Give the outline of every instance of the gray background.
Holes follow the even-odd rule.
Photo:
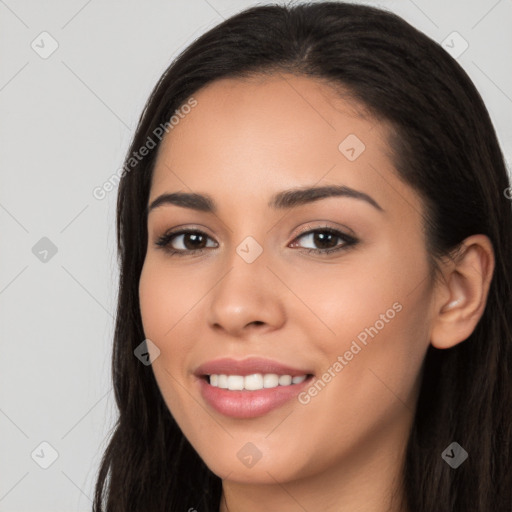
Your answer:
[[[90,511],[95,478],[106,437],[116,417],[110,379],[110,358],[118,274],[115,250],[115,203],[117,188],[100,201],[91,193],[120,168],[145,100],[162,72],[180,51],[202,33],[233,13],[258,2],[226,0],[132,1],[95,0],[49,1],[0,0],[0,163],[1,167],[0,212],[1,238],[0,271],[0,511]],[[508,163],[512,154],[512,0],[484,0],[462,1],[402,0],[364,3],[382,6],[397,13],[438,42],[446,41],[458,52],[470,46],[457,58],[474,81],[488,107]],[[53,256],[48,244],[48,238],[58,251]],[[449,35],[456,31],[464,39]],[[53,44],[59,47],[48,56]]]

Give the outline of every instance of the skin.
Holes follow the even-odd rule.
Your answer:
[[[199,104],[168,133],[160,147],[148,204],[162,194],[180,191],[209,194],[219,206],[215,215],[166,203],[148,214],[148,248],[140,280],[139,298],[145,334],[161,351],[151,366],[166,403],[181,429],[210,469],[224,480],[221,512],[278,510],[285,512],[310,510],[383,512],[404,510],[391,495],[401,496],[400,471],[418,394],[423,360],[429,344],[446,349],[468,338],[483,312],[494,265],[492,246],[483,234],[467,238],[459,257],[440,261],[440,280],[431,280],[422,223],[423,205],[417,193],[398,178],[387,145],[389,126],[370,117],[361,106],[339,95],[327,85],[310,78],[281,74],[272,77],[216,81],[193,95]],[[221,415],[202,400],[194,370],[203,362],[222,357],[267,357],[298,368],[312,368],[317,379],[327,371],[367,327],[373,326],[397,302],[403,308],[305,405],[294,399],[265,415],[251,419],[235,419]],[[345,197],[330,197],[288,210],[272,210],[266,203],[273,194],[285,189],[336,184],[349,186],[370,195],[382,208],[382,212],[363,200]],[[203,253],[175,256],[154,245],[158,237],[177,226],[204,231]],[[354,235],[360,243],[331,254],[307,254],[306,249],[328,247],[302,233],[327,226]],[[248,264],[235,250],[248,235],[254,238],[264,250],[254,262]],[[365,150],[352,162],[337,147],[351,133],[365,143]],[[261,452],[261,459],[249,469],[238,459],[237,452],[249,441]],[[178,251],[195,247],[188,237],[178,236],[171,244]],[[333,245],[343,246],[343,239],[334,238]]]

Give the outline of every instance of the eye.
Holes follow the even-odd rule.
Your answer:
[[[210,237],[201,231],[197,230],[181,230],[179,231],[166,233],[157,239],[155,243],[157,246],[164,249],[171,254],[182,255],[201,252],[206,248],[205,244]],[[212,247],[217,247],[214,243]]]
[[[199,230],[189,230],[184,229],[177,231],[165,233],[156,240],[155,245],[159,248],[161,248],[171,255],[177,255],[179,256],[203,253],[205,249],[218,246],[208,235]],[[295,241],[303,239],[306,243],[319,246],[318,248],[310,247],[304,247],[307,253],[327,254],[347,249],[359,242],[356,238],[333,228],[327,227],[312,229],[298,236],[290,246],[293,247],[303,247]],[[214,242],[208,246],[208,241]]]
[[[316,245],[320,248],[306,247],[306,253],[314,253],[325,254],[347,249],[349,247],[355,245],[358,241],[356,238],[340,231],[329,227],[323,227],[310,230],[296,238],[296,240],[304,239],[309,245]],[[296,245],[294,240],[293,244]]]

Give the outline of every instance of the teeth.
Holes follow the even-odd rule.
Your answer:
[[[227,375],[218,375],[218,382],[217,386],[220,388],[228,389],[228,380]]]
[[[243,388],[247,390],[258,390],[263,388],[263,375],[261,374],[254,374],[243,377]]]
[[[245,376],[220,374],[213,374],[209,376],[209,382],[211,386],[232,390],[246,390],[250,391],[289,385],[302,383],[307,377],[307,375],[296,376],[271,374],[265,374],[258,373]]]
[[[292,377],[289,375],[283,375],[279,377],[279,385],[283,386],[290,385],[292,382]]]
[[[228,387],[229,390],[243,390],[244,388],[244,377],[235,375],[231,375],[227,377]]]
[[[273,388],[278,386],[279,384],[279,376],[276,374],[265,374],[263,377],[263,387],[266,388]]]

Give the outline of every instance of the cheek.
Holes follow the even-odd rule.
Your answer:
[[[189,367],[190,349],[194,341],[192,337],[198,327],[195,311],[206,291],[194,283],[193,272],[177,272],[155,258],[147,257],[143,267],[139,283],[139,299],[142,322],[145,336],[158,346],[160,353],[152,364],[154,374],[168,407],[177,419],[182,416],[181,410],[194,405],[190,401],[190,397],[184,390],[184,385],[188,385],[185,369]]]
[[[427,265],[422,263],[420,255],[406,255],[402,258],[397,257],[396,243],[378,244],[374,250],[355,251],[332,263],[300,266],[280,267],[277,272],[292,292],[286,304],[291,319],[302,324],[303,328],[311,335],[317,332],[313,339],[321,344],[329,352],[334,345],[338,350],[343,348],[343,344],[377,323],[378,331],[399,316],[397,310],[414,299],[413,289],[424,277]]]
[[[169,407],[174,403],[180,386],[176,383],[184,379],[179,370],[185,367],[188,343],[187,336],[183,335],[183,327],[188,322],[187,314],[198,300],[196,291],[190,286],[184,286],[180,281],[185,279],[167,271],[163,266],[149,259],[144,264],[139,283],[139,300],[142,321],[145,337],[151,340],[160,350],[160,355],[152,362],[152,368],[158,384]]]
[[[165,330],[164,322],[165,312],[171,305],[173,294],[162,295],[165,287],[165,275],[157,271],[157,268],[149,262],[146,257],[142,270],[139,282],[139,302],[143,326],[146,337],[155,341],[160,338]]]
[[[199,302],[204,293],[200,284],[193,279],[193,270],[177,272],[166,267],[165,263],[158,262],[155,258],[147,257],[143,267],[139,283],[139,300],[142,320],[145,334],[148,338],[163,341],[172,338],[174,329],[180,324]]]
[[[395,400],[394,393],[407,399],[415,386],[419,370],[429,344],[429,317],[431,292],[429,286],[427,260],[421,251],[410,250],[398,256],[397,244],[379,244],[378,253],[368,252],[368,256],[354,255],[344,260],[344,264],[326,266],[314,274],[303,272],[290,272],[284,279],[312,312],[305,312],[303,304],[298,304],[293,318],[301,324],[301,330],[310,334],[309,338],[314,341],[314,350],[323,362],[322,374],[330,391],[325,393],[321,385],[323,397],[316,402],[324,407],[343,402],[342,408],[347,406],[347,402],[336,397],[336,393],[346,393],[349,389],[355,417],[363,411],[356,408],[378,407],[386,402],[386,397]]]

